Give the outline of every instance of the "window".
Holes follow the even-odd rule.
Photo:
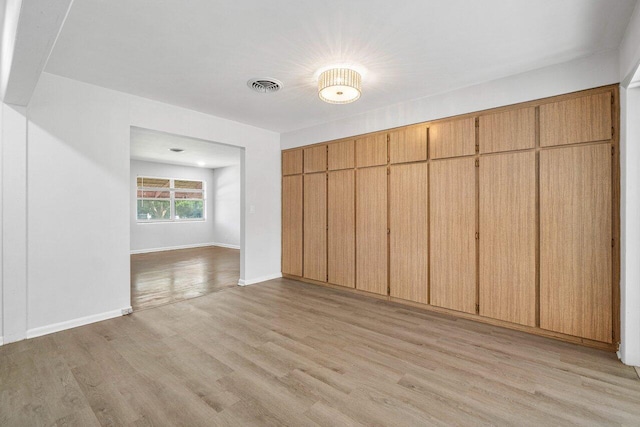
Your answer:
[[[137,221],[142,222],[182,221],[205,220],[205,182],[192,180],[145,177],[137,177]]]

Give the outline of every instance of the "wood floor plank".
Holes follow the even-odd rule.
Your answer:
[[[138,254],[131,255],[131,292],[132,306],[134,310],[142,310],[204,295],[237,286],[239,275],[240,254],[238,249],[218,247],[204,247],[202,248],[186,249]]]
[[[610,353],[363,296],[286,279],[276,279],[252,287],[236,287],[152,309],[139,311],[127,316],[0,347],[0,425],[219,425],[223,426],[314,425],[635,425],[640,417],[640,382],[634,369],[623,365]]]

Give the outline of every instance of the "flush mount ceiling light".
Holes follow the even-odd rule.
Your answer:
[[[176,153],[180,153],[186,150],[179,148],[169,148],[169,151],[176,152]]]
[[[349,68],[333,68],[322,72],[319,76],[318,81],[318,92],[320,99],[328,103],[337,104],[346,104],[356,101],[361,95],[361,74],[354,70]]]

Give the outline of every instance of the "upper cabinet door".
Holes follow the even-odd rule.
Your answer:
[[[426,126],[418,126],[404,129],[389,133],[389,151],[390,163],[401,163],[427,160],[427,130]]]
[[[542,147],[587,142],[608,140],[612,139],[612,92],[603,93],[546,104],[540,106],[540,143]]]
[[[432,159],[464,156],[475,154],[475,118],[471,118],[461,119],[438,123],[429,126],[429,154]]]
[[[518,150],[530,149],[535,147],[535,107],[526,108],[482,116],[479,119],[479,149],[480,153],[487,153]]]
[[[301,174],[303,170],[303,149],[288,151],[282,153],[282,175],[288,175]]]
[[[328,145],[328,169],[333,170],[350,169],[355,167],[355,140],[346,140],[344,141],[336,142]]]
[[[363,167],[383,165],[387,165],[387,136],[384,134],[379,134],[358,139],[355,141],[356,147],[356,167]]]
[[[323,145],[321,146],[317,146],[304,149],[304,173],[322,172],[326,170],[327,164],[327,146]]]

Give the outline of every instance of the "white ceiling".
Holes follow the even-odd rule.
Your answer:
[[[393,1],[371,0],[278,1],[170,0],[76,0],[72,7],[46,68],[48,72],[188,108],[279,132],[285,132],[326,122],[396,103],[439,93],[570,60],[619,46],[636,0],[413,0]],[[321,67],[340,62],[356,63],[366,70],[361,100],[349,105],[328,105],[317,98],[314,74]],[[256,77],[269,77],[281,80],[285,86],[279,93],[259,94],[247,89],[246,80]]]
[[[210,169],[240,164],[241,154],[240,148],[212,142],[175,135],[137,127],[131,127],[130,138],[130,155],[132,159],[188,166],[210,168]],[[178,153],[172,152],[169,148],[183,148],[184,152]]]

